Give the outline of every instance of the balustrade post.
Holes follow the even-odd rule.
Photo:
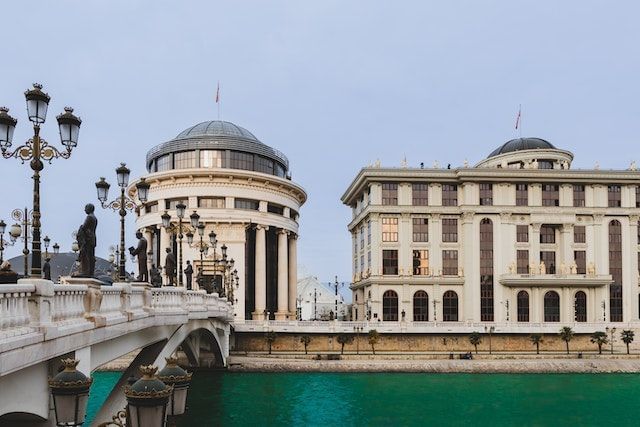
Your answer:
[[[21,279],[17,282],[20,284],[31,284],[35,286],[35,290],[29,299],[29,313],[32,325],[39,328],[48,326],[52,324],[54,309],[53,305],[54,289],[54,285],[52,281],[41,279]]]

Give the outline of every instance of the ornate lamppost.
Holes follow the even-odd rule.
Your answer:
[[[124,255],[125,251],[125,218],[128,211],[132,211],[136,208],[136,204],[134,200],[126,196],[125,191],[128,185],[130,172],[125,163],[121,163],[121,165],[116,169],[117,181],[121,191],[119,198],[107,203],[108,195],[110,185],[103,176],[95,185],[96,186],[98,199],[104,209],[111,209],[119,212],[120,218],[120,238],[119,279],[121,281],[126,281],[126,275],[125,265],[126,259]],[[144,178],[142,178],[136,185],[138,197],[142,204],[146,203],[150,184],[146,182]]]
[[[4,233],[6,229],[6,223],[2,220],[0,220],[0,265],[4,261],[3,254],[5,248],[9,246],[14,246],[18,238],[21,234],[22,230],[19,224],[15,224],[10,228],[9,233],[9,241],[4,240]]]
[[[171,216],[166,210],[161,217],[163,226],[165,230],[173,235],[177,235],[178,239],[178,277],[177,282],[178,286],[182,286],[183,264],[183,258],[182,243],[185,231],[187,232],[191,232],[191,230],[183,224],[186,207],[184,203],[181,202],[176,205],[176,214],[178,218],[178,222],[177,225],[172,224],[171,220]]]
[[[40,173],[44,167],[43,160],[51,163],[52,159],[62,158],[67,160],[70,156],[73,148],[77,146],[79,131],[81,120],[73,114],[73,108],[65,107],[65,112],[56,117],[58,122],[61,142],[65,147],[64,152],[59,150],[40,137],[40,127],[45,121],[50,98],[48,94],[42,91],[42,85],[35,83],[32,89],[25,91],[28,116],[33,125],[34,136],[22,145],[11,151],[13,135],[17,121],[8,114],[8,108],[0,107],[0,150],[4,158],[15,158],[24,163],[28,160],[33,173],[34,188],[33,193],[33,228],[31,277],[41,277],[41,247],[40,232],[41,222],[40,199]]]
[[[19,235],[21,235],[24,246],[22,253],[24,258],[24,268],[23,270],[25,278],[29,273],[29,265],[28,260],[30,252],[28,247],[29,241],[30,228],[33,223],[33,211],[29,212],[27,208],[24,208],[24,210],[20,209],[14,209],[11,214],[12,218],[19,222],[13,226],[18,228],[15,229],[20,231]]]
[[[205,225],[200,222],[198,224],[199,216],[195,211],[190,217],[193,225],[194,218],[197,224],[195,228],[197,231],[199,237],[199,241],[194,243],[194,234],[190,231],[186,233],[188,247],[197,248],[200,254],[199,275],[204,272],[204,256],[207,255],[209,248],[213,248],[214,254],[217,243],[216,233],[212,231],[208,234],[209,239],[208,243],[204,241]]]
[[[76,370],[79,360],[73,359],[63,359],[64,370],[48,381],[52,397],[56,422],[56,426],[82,426],[85,420],[89,391],[92,380],[81,372]]]

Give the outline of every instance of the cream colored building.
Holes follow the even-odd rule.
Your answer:
[[[181,202],[187,206],[184,222],[188,227],[190,215],[196,210],[205,226],[204,242],[208,241],[208,232],[215,231],[218,241],[216,254],[209,250],[202,264],[206,280],[215,280],[219,273],[214,267],[214,258],[220,258],[221,245],[227,245],[228,258],[234,259],[240,285],[234,292],[235,319],[296,318],[297,242],[299,211],[307,196],[304,190],[291,180],[288,161],[285,155],[259,141],[252,133],[241,127],[225,121],[207,121],[188,128],[169,141],[152,148],[147,155],[146,163],[148,174],[143,177],[151,184],[147,203],[136,219],[136,226],[143,231],[149,243],[149,265],[164,266],[165,248],[170,247],[179,259],[179,245],[177,237],[163,228],[161,216],[167,211],[171,216],[173,225],[177,223],[176,206]],[[185,237],[182,244],[184,268],[188,259],[192,262],[196,273],[200,267],[200,251],[198,247],[190,247]],[[137,180],[130,184],[128,191],[134,197]],[[195,243],[199,242],[197,230],[191,230],[195,235]]]
[[[637,321],[639,315],[638,258],[639,254],[640,174],[633,163],[628,170],[571,170],[572,154],[538,138],[519,138],[505,143],[476,165],[453,169],[368,167],[361,170],[341,198],[352,209],[353,218],[348,227],[353,239],[353,317],[357,320],[454,322],[559,323],[600,323]]]

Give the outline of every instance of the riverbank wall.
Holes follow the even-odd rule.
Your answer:
[[[414,352],[460,352],[475,351],[475,347],[469,342],[469,334],[401,334],[381,333],[375,346],[376,351],[409,353]],[[304,352],[304,345],[300,338],[304,335],[311,337],[307,348],[308,352],[341,352],[341,345],[337,339],[339,334],[317,333],[303,334],[278,332],[274,341],[271,345],[273,351]],[[481,334],[481,341],[476,349],[484,352],[489,351],[489,346],[493,351],[514,352],[526,352],[535,351],[536,347],[531,341],[529,334],[494,334],[490,337],[486,334]],[[252,352],[268,350],[268,344],[265,337],[265,333],[253,332],[237,332],[232,335],[231,350],[238,352]],[[556,334],[545,334],[542,338],[539,348],[541,352],[558,352],[566,349],[566,343]],[[589,334],[575,334],[569,344],[571,351],[584,352],[597,350],[597,345],[591,342]],[[343,347],[346,352],[351,352],[371,350],[367,334],[348,334],[353,339]],[[613,347],[616,352],[626,352],[626,347],[617,337]],[[638,351],[637,344],[632,342],[631,351]],[[602,348],[606,351],[610,348],[608,344]]]

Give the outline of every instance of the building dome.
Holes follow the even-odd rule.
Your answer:
[[[533,137],[528,137],[524,138],[518,138],[510,140],[505,143],[489,154],[488,158],[494,157],[498,155],[517,151],[539,149],[557,149],[554,145],[544,139]]]
[[[287,157],[279,151],[263,143],[248,130],[231,122],[215,120],[202,122],[188,128],[179,133],[175,138],[154,147],[148,151],[146,159],[147,168],[148,172],[157,172],[174,169],[195,168],[208,168],[212,167],[251,170],[283,177],[287,175],[289,164]]]
[[[237,138],[246,139],[257,143],[261,143],[253,134],[244,128],[227,121],[214,120],[202,122],[188,128],[181,132],[174,138],[175,140],[180,139],[207,136],[231,138]]]

